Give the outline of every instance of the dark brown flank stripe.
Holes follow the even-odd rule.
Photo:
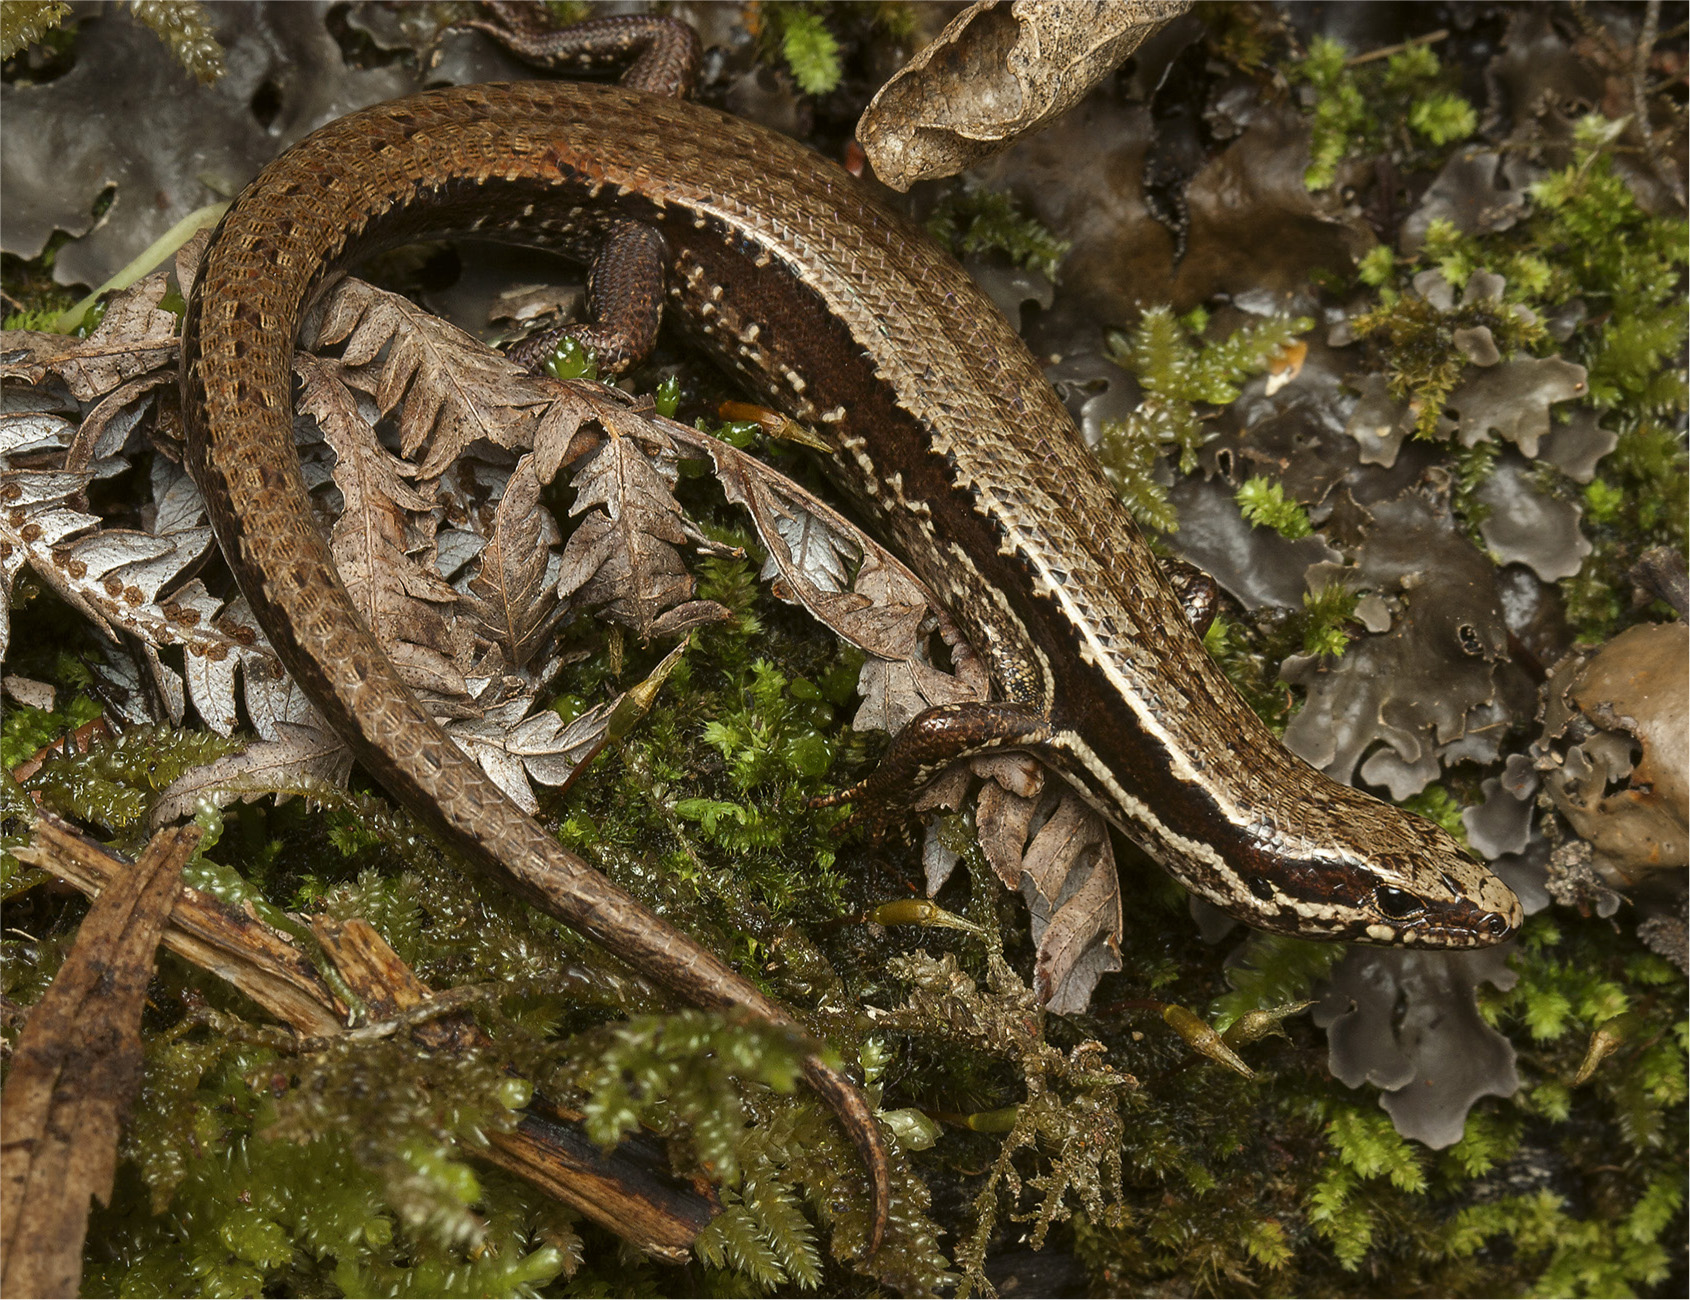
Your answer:
[[[1123,829],[1188,885],[1257,925],[1316,937],[1397,938],[1370,903],[1379,875],[1426,900],[1419,942],[1475,945],[1505,936],[1519,916],[1513,896],[1430,825],[1328,780],[1287,753],[1230,688],[1189,626],[1169,585],[1021,341],[951,258],[830,164],[785,138],[705,108],[607,86],[529,83],[446,89],[364,111],[323,128],[271,165],[228,213],[206,258],[184,328],[182,390],[191,462],[225,553],[285,664],[376,778],[502,881],[701,1007],[740,1007],[783,1025],[791,1018],[732,968],[619,891],[517,809],[416,703],[356,616],[318,531],[293,452],[289,406],[292,343],[304,308],[330,271],[398,242],[468,233],[586,255],[612,222],[643,221],[662,231],[670,257],[669,296],[687,330],[762,396],[836,439],[839,484],[887,530],[985,653],[1004,698],[1024,704],[1037,747]],[[883,1139],[859,1092],[817,1056],[807,1075],[839,1112],[876,1176],[876,1242],[889,1190]]]

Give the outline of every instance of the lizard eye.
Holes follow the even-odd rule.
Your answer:
[[[1394,919],[1404,919],[1420,914],[1426,909],[1421,899],[1410,893],[1393,887],[1381,885],[1375,890],[1374,899],[1376,905],[1383,914]]]

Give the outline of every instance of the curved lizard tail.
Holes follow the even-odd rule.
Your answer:
[[[792,1018],[731,966],[640,904],[554,840],[453,743],[409,689],[363,623],[319,529],[294,449],[290,395],[293,345],[303,308],[324,270],[345,252],[345,231],[362,216],[347,196],[365,192],[331,184],[298,148],[261,176],[227,215],[205,256],[183,326],[181,392],[189,462],[223,553],[281,661],[370,773],[414,812],[439,829],[491,877],[601,944],[645,976],[705,1009],[737,1009],[786,1026]],[[872,1245],[878,1248],[888,1219],[889,1159],[885,1137],[860,1091],[814,1053],[806,1063],[806,1077],[837,1113],[869,1168],[874,1190]],[[388,180],[398,191],[409,192],[413,178],[399,165]]]

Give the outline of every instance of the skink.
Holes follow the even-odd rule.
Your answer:
[[[1209,658],[1159,566],[1023,343],[950,256],[837,167],[786,138],[707,108],[615,86],[526,82],[437,90],[356,113],[313,134],[269,166],[228,212],[203,262],[184,325],[181,387],[190,461],[226,557],[281,659],[374,776],[495,876],[692,1001],[788,1023],[787,1013],[722,961],[617,890],[516,808],[419,705],[358,619],[315,520],[293,449],[290,389],[292,343],[306,306],[333,271],[395,243],[460,234],[551,247],[586,260],[605,238],[644,249],[666,268],[663,305],[700,346],[769,403],[819,428],[837,449],[831,469],[842,490],[878,521],[988,659],[1000,701],[929,711],[896,740],[883,768],[897,785],[965,752],[1004,747],[1033,750],[1182,884],[1253,926],[1304,937],[1448,948],[1503,941],[1521,919],[1513,894],[1432,824],[1331,780],[1283,749]],[[840,1113],[876,1175],[876,1241],[888,1191],[883,1140],[860,1094],[817,1055],[807,1076]]]

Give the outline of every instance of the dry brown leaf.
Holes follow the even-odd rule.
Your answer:
[[[675,451],[668,439],[646,421],[600,413],[611,437],[572,479],[577,495],[571,514],[586,514],[566,544],[558,591],[579,606],[602,606],[603,615],[630,628],[643,640],[648,639],[655,620],[666,610],[690,598],[694,587],[677,548],[689,537],[673,492]]]
[[[1023,862],[1022,891],[1027,900],[1036,952],[1035,985],[1048,1010],[1062,1014],[1084,1012],[1101,975],[1122,969],[1119,942],[1122,931],[1122,909],[1118,875],[1108,828],[1101,816],[1066,788],[1054,811],[1028,844]]]
[[[951,21],[940,35],[880,88],[863,115],[856,132],[878,178],[901,192],[916,181],[950,175],[1008,147],[1011,142],[1071,108],[1163,24],[1191,8],[1188,0],[981,0]]]
[[[250,802],[268,795],[294,794],[309,797],[319,793],[322,787],[336,788],[345,782],[353,758],[343,741],[317,718],[310,726],[276,720],[271,725],[276,738],[256,741],[238,753],[227,755],[184,774],[164,790],[151,811],[150,822],[155,826],[193,814],[198,801],[206,798],[223,807],[234,801]]]
[[[86,338],[19,330],[0,331],[0,352],[8,376],[38,385],[51,373],[60,377],[78,401],[93,401],[139,375],[174,365],[178,349],[176,314],[157,306],[169,288],[166,273],[158,272],[113,296],[97,328]]]
[[[859,729],[882,729],[894,734],[915,715],[935,705],[987,699],[988,682],[982,664],[924,586],[893,555],[820,500],[754,458],[721,441],[661,419],[656,422],[678,442],[711,458],[727,498],[747,508],[770,555],[765,575],[778,574],[773,590],[783,599],[799,604],[830,629],[869,654],[858,683],[863,702],[852,724]],[[925,636],[936,627],[952,654],[955,676],[935,668],[927,657]]]
[[[495,512],[492,530],[470,583],[464,609],[480,632],[502,649],[506,663],[513,668],[525,667],[565,611],[554,586],[545,582],[552,548],[561,538],[553,515],[540,505],[541,484],[535,472],[534,455],[522,456],[512,472]]]
[[[1044,767],[1025,754],[1007,754],[974,760],[972,769],[986,781],[978,797],[977,830],[984,854],[1006,886],[1021,891],[1027,902],[1036,951],[1035,984],[1041,1000],[1051,1011],[1069,1015],[1084,1011],[1099,977],[1121,968],[1119,941],[1122,929],[1120,889],[1111,840],[1104,820],[1061,782],[1049,783]],[[954,863],[930,863],[929,894],[943,886]]]
[[[561,469],[572,464],[596,448],[605,439],[602,430],[592,428],[582,429],[583,424],[598,419],[600,411],[610,405],[620,406],[614,395],[619,391],[583,381],[544,381],[543,387],[550,396],[550,402],[541,413],[535,430],[533,444],[536,477],[543,483],[550,483]]]
[[[74,440],[66,454],[63,468],[74,471],[88,469],[93,462],[118,454],[137,424],[152,406],[151,389],[176,382],[175,373],[169,370],[155,370],[126,381],[104,395],[82,419]]]
[[[331,549],[340,574],[366,625],[374,630],[384,650],[411,688],[436,696],[462,700],[468,693],[462,671],[469,661],[470,647],[463,630],[448,615],[458,596],[432,567],[434,527],[431,496],[408,481],[414,471],[379,445],[373,425],[347,384],[343,367],[301,353],[295,364],[304,382],[298,406],[314,418],[336,456],[334,478],[345,504],[331,531]]]
[[[510,449],[526,445],[532,438],[535,408],[541,401],[518,367],[467,334],[403,298],[349,277],[338,285],[323,306],[312,347],[345,341],[341,358],[350,382],[372,393],[384,415],[402,406],[399,422],[401,453],[409,459],[427,442],[430,452],[415,476],[424,481],[437,478],[478,438]]]
[[[0,1213],[4,1242],[0,1287],[8,1296],[71,1296],[79,1291],[90,1196],[108,1205],[115,1173],[118,1132],[141,1082],[140,1018],[157,948],[185,864],[201,836],[199,827],[183,827],[156,835],[138,861],[98,896],[81,927],[74,947],[22,1030],[3,1097],[7,1131],[0,1153]]]

